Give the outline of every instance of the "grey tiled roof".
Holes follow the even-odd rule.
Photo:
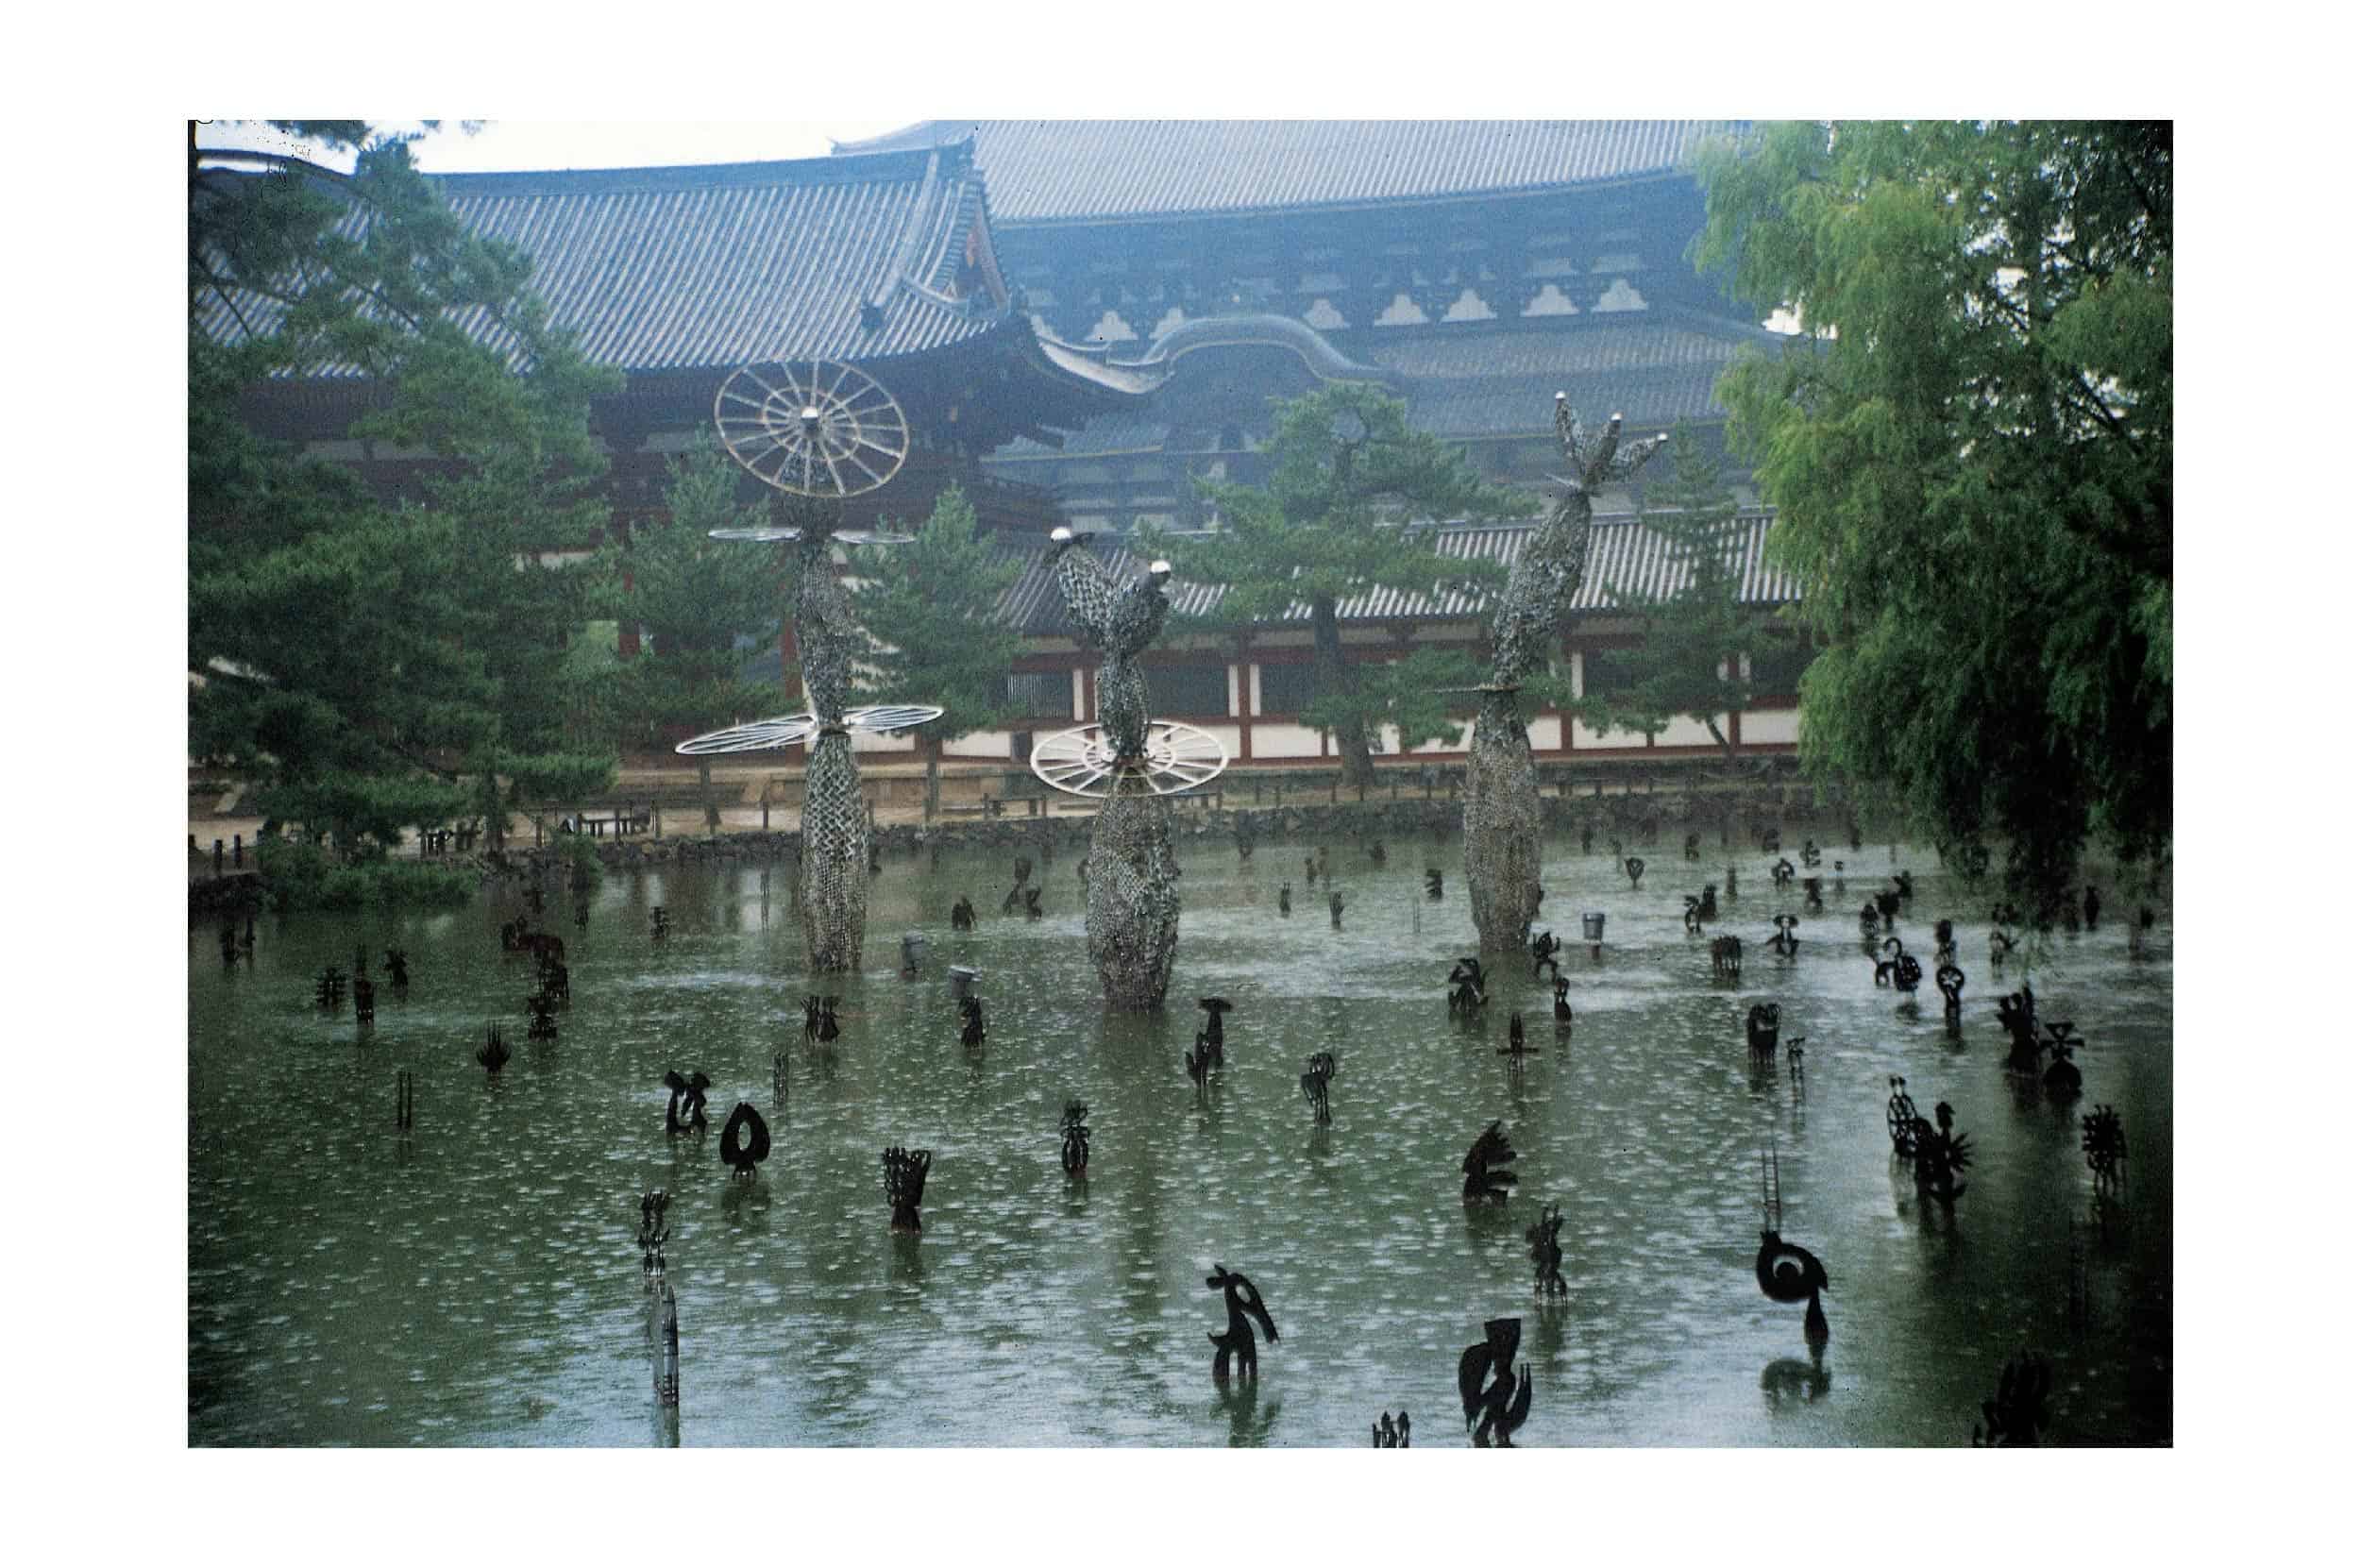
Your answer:
[[[984,208],[980,181],[955,153],[915,153],[721,166],[445,176],[435,181],[461,220],[474,232],[514,244],[533,259],[535,285],[557,326],[574,330],[593,362],[630,370],[707,369],[794,356],[869,362],[927,352],[994,330],[1010,313],[945,297],[963,261],[965,240]],[[209,298],[197,311],[201,326],[225,339],[238,329],[228,306]],[[860,325],[862,305],[878,304],[884,318],[873,331]],[[248,319],[270,319],[270,312],[249,296],[239,301]]]
[[[1674,558],[1663,536],[1627,515],[1594,522],[1592,554],[1584,578],[1569,600],[1572,614],[1612,612],[1612,591],[1642,599],[1661,599],[1685,586],[1689,574]],[[1038,542],[1003,539],[997,543],[1003,558],[1022,560],[1026,568],[999,601],[1003,621],[1035,636],[1071,636],[1073,632]],[[1731,546],[1742,603],[1768,608],[1801,599],[1792,580],[1767,561],[1766,545],[1773,518],[1766,513],[1743,514]],[[1474,596],[1454,592],[1415,594],[1379,588],[1339,604],[1341,622],[1464,619],[1485,614],[1487,607]],[[1534,524],[1475,527],[1446,526],[1431,530],[1439,555],[1453,560],[1482,559],[1511,566],[1535,531]],[[1222,588],[1186,582],[1176,577],[1167,585],[1176,632],[1185,618],[1210,614],[1223,597]],[[1120,581],[1128,582],[1146,572],[1149,555],[1103,540],[1095,552]],[[1298,605],[1278,619],[1279,626],[1309,623],[1309,606]]]
[[[984,121],[936,120],[871,140],[840,144],[840,153],[861,153],[944,144],[974,138],[976,161],[989,181],[995,220],[1005,227],[1409,201],[1611,182],[1674,172],[1701,138],[1739,127],[1734,121]]]

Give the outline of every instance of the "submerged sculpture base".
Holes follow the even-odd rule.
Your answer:
[[[1163,1004],[1176,951],[1179,908],[1178,864],[1172,849],[1170,801],[1143,788],[1123,787],[1108,798],[1099,814],[1085,867],[1087,946],[1109,1005],[1125,1010],[1150,1010]]]
[[[865,932],[869,887],[869,822],[848,735],[825,733],[814,747],[807,773],[803,823],[803,863],[797,902],[813,972],[858,970]]]
[[[1495,712],[1490,703],[1476,724],[1467,765],[1467,792],[1464,812],[1464,860],[1471,894],[1471,910],[1483,950],[1500,952],[1524,950],[1539,902],[1542,826],[1538,781],[1526,731],[1511,713]]]

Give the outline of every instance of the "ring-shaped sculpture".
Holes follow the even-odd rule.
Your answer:
[[[772,487],[808,497],[857,496],[880,488],[893,477],[907,456],[911,441],[907,422],[891,393],[856,367],[821,359],[744,365],[727,377],[715,396],[715,421],[721,443],[734,459]]]
[[[1160,559],[1151,563],[1146,575],[1125,587],[1081,546],[1088,541],[1061,527],[1054,531],[1047,560],[1079,638],[1105,654],[1098,681],[1100,722],[1056,734],[1036,747],[1031,761],[1036,776],[1058,790],[1102,801],[1089,852],[1081,868],[1086,889],[1087,946],[1109,1004],[1130,1011],[1160,1007],[1166,994],[1177,945],[1179,901],[1169,795],[1196,786],[1218,775],[1229,758],[1213,737],[1190,726],[1151,719],[1138,655],[1158,636],[1171,606],[1162,590],[1172,567]]]

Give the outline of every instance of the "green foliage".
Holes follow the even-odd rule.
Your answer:
[[[1487,679],[1484,666],[1463,650],[1428,648],[1385,663],[1360,665],[1358,688],[1348,694],[1315,695],[1301,717],[1311,727],[1334,730],[1358,719],[1373,733],[1380,724],[1398,727],[1400,749],[1406,751],[1430,741],[1459,742],[1473,713],[1466,699],[1449,696],[1449,688],[1472,686]]]
[[[190,715],[192,756],[258,783],[267,811],[356,842],[490,804],[497,775],[566,767],[564,652],[586,605],[582,573],[546,563],[546,552],[580,548],[606,517],[597,487],[603,464],[587,425],[590,397],[621,386],[549,327],[522,254],[466,235],[396,140],[366,142],[349,179],[304,170],[233,177],[190,164]],[[357,394],[353,435],[421,449],[438,461],[401,505],[377,496],[350,470],[262,437],[251,425],[253,392],[272,378],[322,378]],[[362,127],[344,122],[305,125],[346,145],[363,142]],[[201,325],[198,312],[218,307],[233,323],[227,339]]]
[[[1792,632],[1776,632],[1763,614],[1739,602],[1741,530],[1737,506],[1691,426],[1677,427],[1669,449],[1669,480],[1646,488],[1642,524],[1663,539],[1670,558],[1687,573],[1687,582],[1667,599],[1656,599],[1609,582],[1601,587],[1611,606],[1641,620],[1644,641],[1639,649],[1609,650],[1592,658],[1600,679],[1586,683],[1585,697],[1572,705],[1574,713],[1595,734],[1622,729],[1658,735],[1678,717],[1703,722],[1727,752],[1734,748],[1721,726],[1727,713],[1745,708],[1755,694],[1749,665],[1775,647],[1792,644]]]
[[[1309,606],[1315,641],[1314,710],[1334,733],[1349,777],[1371,776],[1367,736],[1391,715],[1376,687],[1392,685],[1343,660],[1337,605],[1371,589],[1483,591],[1505,577],[1493,563],[1438,559],[1433,533],[1404,526],[1414,521],[1527,517],[1536,505],[1530,497],[1482,481],[1453,447],[1408,425],[1407,405],[1374,386],[1336,382],[1277,406],[1267,486],[1200,482],[1222,514],[1222,531],[1212,539],[1172,539],[1166,548],[1178,574],[1190,581],[1225,586],[1214,621],[1234,628],[1277,619],[1294,605]]]
[[[922,733],[937,743],[1013,722],[1020,711],[1007,700],[1006,677],[1024,649],[1022,633],[1002,623],[996,614],[997,601],[1021,572],[1020,563],[997,557],[978,530],[974,509],[955,484],[944,489],[912,545],[862,548],[856,556],[860,578],[850,586],[855,615],[876,646],[856,673],[856,684],[867,701],[939,704],[945,716]]]
[[[1949,860],[1992,835],[2006,838],[2012,890],[2047,911],[2070,888],[2089,836],[2104,835],[2121,854],[2153,858],[2167,851],[2171,830],[2172,154],[2169,124],[1998,122],[1782,126],[1701,160],[1709,208],[1699,263],[1730,266],[1735,291],[1760,307],[1791,306],[1809,336],[1787,354],[1733,367],[1719,389],[1765,496],[1780,509],[1773,548],[1806,585],[1805,617],[1828,644],[1802,684],[1805,752],[1813,767],[1885,784]]]
[[[256,849],[264,885],[273,907],[280,910],[425,907],[450,906],[466,903],[480,890],[481,877],[469,867],[385,857],[368,858],[341,864],[327,851],[310,844],[273,836],[259,840]]]
[[[785,599],[776,558],[767,550],[709,539],[713,528],[759,526],[760,509],[738,504],[735,489],[743,470],[710,440],[669,465],[666,497],[668,523],[634,530],[628,546],[609,546],[594,565],[593,612],[639,625],[649,633],[636,659],[615,663],[594,678],[612,737],[627,747],[654,748],[668,728],[711,729],[780,711],[785,704],[777,688],[742,679],[741,638],[775,644],[784,618]]]

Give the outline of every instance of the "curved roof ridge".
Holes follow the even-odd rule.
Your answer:
[[[1294,317],[1270,313],[1190,317],[1158,334],[1137,359],[1112,362],[1125,368],[1145,370],[1173,364],[1181,356],[1205,348],[1231,346],[1275,346],[1292,350],[1321,379],[1377,382],[1398,387],[1407,385],[1407,378],[1390,368],[1359,362],[1341,352],[1315,329]]]

